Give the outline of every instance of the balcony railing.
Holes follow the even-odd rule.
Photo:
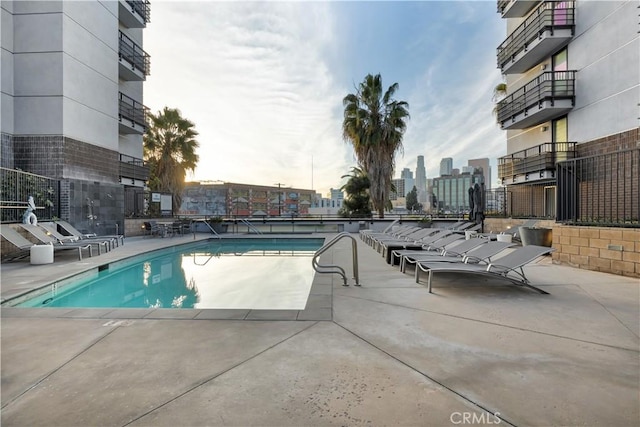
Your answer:
[[[503,128],[510,128],[509,120],[515,122],[520,114],[527,116],[531,108],[536,107],[539,111],[550,110],[536,116],[532,115],[523,120],[523,127],[530,127],[566,112],[566,108],[553,108],[557,100],[569,100],[572,108],[575,98],[575,70],[565,71],[545,72],[540,75],[499,102],[497,108],[497,118]],[[546,107],[543,101],[550,101],[550,106]]]
[[[132,133],[143,133],[146,127],[146,116],[148,108],[122,93],[119,93],[119,119],[121,123],[131,127],[134,132]]]
[[[576,146],[576,142],[550,142],[545,143],[498,158],[498,175],[499,179],[507,179],[519,175],[523,175],[532,174],[547,170],[551,171],[555,171],[557,162],[575,158]]]
[[[497,0],[497,11],[501,14],[503,18],[507,18],[522,17],[526,15],[539,1],[537,0]]]
[[[123,33],[119,31],[119,57],[125,60],[130,64],[132,69],[139,71],[144,76],[148,76],[150,71],[150,57],[144,50]]]
[[[124,178],[128,178],[134,180],[143,181],[147,181],[149,177],[149,167],[144,160],[126,155],[120,154],[120,177]],[[123,183],[127,183],[123,181]]]
[[[126,0],[126,3],[130,6],[133,11],[143,18],[145,24],[150,22],[150,4],[149,0]]]
[[[511,62],[515,61],[519,54],[526,53],[532,43],[544,38],[547,31],[550,38],[556,32],[563,29],[569,29],[573,34],[575,9],[573,1],[545,1],[520,25],[509,35],[497,49],[497,64],[504,72]],[[566,44],[569,40],[565,38],[560,38],[546,48],[544,52],[538,52],[537,56],[547,56],[552,53],[551,50],[556,50],[562,44]],[[521,65],[516,72],[526,71]]]

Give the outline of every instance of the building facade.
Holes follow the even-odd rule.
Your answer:
[[[127,187],[143,187],[148,177],[148,169],[142,160],[146,109],[143,105],[143,83],[149,72],[149,57],[142,48],[143,29],[149,21],[149,2],[128,0],[108,1],[5,1],[1,2],[2,37],[1,41],[2,107],[1,129],[2,167],[30,172],[59,180],[59,210],[61,218],[68,220],[79,228],[92,231],[112,231],[117,223],[123,230],[125,191]]]
[[[439,176],[443,176],[450,175],[452,174],[453,166],[453,159],[451,158],[442,158],[440,162],[440,172]]]
[[[424,160],[424,156],[420,155],[421,156],[417,156],[417,164],[415,174],[415,181],[414,185],[416,186],[418,193],[418,201],[424,204],[427,200],[428,196],[427,179],[426,170]]]
[[[295,216],[308,214],[310,208],[319,206],[320,196],[313,190],[234,183],[222,183],[216,184],[204,182],[191,182],[186,184],[183,194],[182,206],[179,211],[180,215],[197,216],[257,217],[274,216]]]
[[[433,209],[434,213],[449,214],[464,214],[469,212],[470,206],[468,191],[476,183],[484,185],[484,176],[480,173],[461,173],[463,174],[441,176],[433,179],[433,194],[435,207]]]
[[[498,178],[514,194],[523,193],[522,203],[533,204],[525,210],[537,216],[555,217],[556,213],[556,168],[558,163],[571,159],[616,152],[637,148],[640,141],[638,121],[638,101],[640,97],[640,51],[637,1],[542,1],[498,0],[498,11],[506,21],[507,37],[497,48],[497,61],[506,82],[506,95],[497,105],[497,118],[502,128],[507,131],[507,155],[498,159]]]
[[[491,173],[490,162],[489,158],[483,158],[479,159],[472,159],[468,160],[468,166],[472,168],[479,169],[481,170],[484,177],[485,186],[487,190],[491,190]],[[473,173],[473,169],[468,172]]]

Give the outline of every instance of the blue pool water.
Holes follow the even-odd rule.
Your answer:
[[[323,243],[323,239],[273,239],[227,239],[175,247],[151,253],[129,262],[112,264],[95,273],[76,282],[63,285],[52,285],[43,293],[18,305],[24,307],[197,308],[226,309],[304,309],[313,279],[311,257]]]

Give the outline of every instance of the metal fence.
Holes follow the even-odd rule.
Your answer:
[[[611,153],[574,159],[558,163],[557,167],[558,197],[557,221],[569,224],[619,226],[617,227],[640,227],[640,148]]]
[[[4,168],[0,168],[0,218],[1,222],[21,222],[24,213],[27,207],[27,203],[29,196],[33,196],[36,209],[34,213],[39,220],[50,220],[60,216],[60,184],[58,180],[17,170]]]
[[[148,207],[149,209],[150,192],[142,188],[136,187],[125,187],[124,195],[125,207],[125,218],[140,218],[149,216]]]

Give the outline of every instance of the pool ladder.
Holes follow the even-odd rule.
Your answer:
[[[325,252],[340,240],[346,237],[352,239],[352,253],[353,271],[355,283],[356,286],[361,286],[359,282],[357,247],[357,242],[351,234],[346,232],[342,232],[326,243],[317,251],[313,257],[312,262],[313,267],[316,272],[324,274],[339,274],[344,280],[343,286],[348,286],[346,274],[345,270],[341,267],[336,265],[321,265],[318,261],[319,256]]]

